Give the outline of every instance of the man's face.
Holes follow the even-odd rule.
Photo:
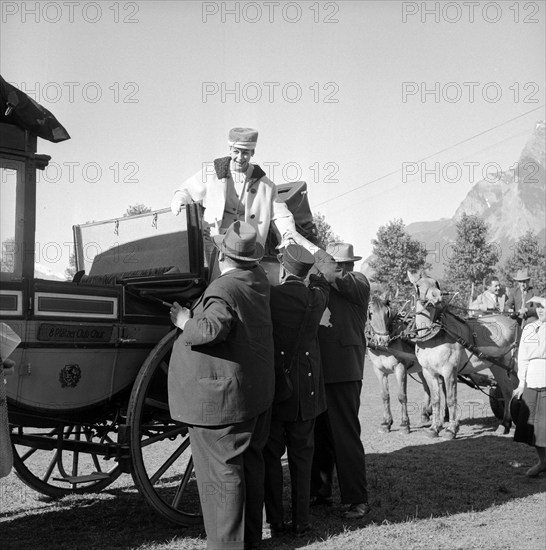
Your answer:
[[[536,306],[536,310],[538,318],[542,323],[544,323],[546,319],[546,311],[545,309],[541,304],[537,304]]]
[[[342,271],[344,274],[350,272],[352,272],[354,269],[354,262],[338,262],[338,266],[342,269]]]
[[[523,281],[518,281],[518,286],[522,292],[524,292],[528,289],[529,281],[527,280]]]
[[[245,172],[248,168],[250,159],[251,159],[254,153],[254,150],[231,147],[230,150],[230,154],[232,162],[232,166],[236,171]]]
[[[490,292],[493,294],[498,295],[500,290],[500,282],[497,280],[493,280],[488,288],[489,292]]]

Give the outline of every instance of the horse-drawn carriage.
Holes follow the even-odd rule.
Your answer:
[[[190,204],[176,217],[167,209],[144,214],[74,226],[76,275],[69,281],[39,279],[35,274],[36,169],[44,169],[51,158],[36,153],[36,137],[18,126],[1,123],[0,128],[0,154],[2,225],[2,266],[0,282],[0,319],[10,325],[23,340],[11,357],[16,363],[14,375],[8,377],[7,394],[15,472],[22,480],[37,491],[53,497],[100,490],[112,483],[121,473],[130,473],[147,502],[166,518],[183,526],[201,521],[199,499],[195,483],[187,426],[171,419],[167,399],[167,369],[175,334],[167,312],[171,302],[190,303],[206,289],[207,269],[203,247],[200,206]],[[279,185],[279,192],[289,205],[307,203],[304,183]],[[274,278],[275,258],[269,264]]]

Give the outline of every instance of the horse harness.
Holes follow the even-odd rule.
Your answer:
[[[484,353],[473,343],[466,341],[463,337],[456,334],[448,328],[445,322],[445,317],[446,313],[450,315],[458,321],[466,325],[465,320],[450,312],[445,305],[440,312],[438,320],[435,318],[431,319],[431,326],[419,329],[415,325],[415,318],[412,319],[412,324],[405,330],[405,337],[415,343],[423,342],[432,339],[442,330],[450,337],[470,352],[468,359],[458,372],[460,372],[464,370],[474,355],[482,360],[487,361],[507,371],[508,375],[513,372],[514,358],[515,354],[513,354],[508,366],[496,358]],[[517,340],[510,345],[505,355],[519,346]],[[427,332],[421,335],[416,335],[419,331],[426,330]],[[478,336],[472,332],[473,337]],[[435,312],[439,311],[435,308]]]

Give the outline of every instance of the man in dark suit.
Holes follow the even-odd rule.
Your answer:
[[[366,344],[364,334],[370,290],[369,282],[363,274],[354,271],[354,262],[362,258],[353,255],[353,246],[347,243],[332,243],[326,250],[315,253],[317,267],[324,275],[331,287],[329,302],[319,329],[319,338],[327,401],[327,411],[317,418],[315,428],[315,450],[311,485],[312,504],[331,504],[333,469],[336,465],[342,504],[350,505],[343,517],[357,520],[370,511],[368,500],[364,449],[360,438],[361,428],[359,420],[359,412]]]
[[[170,361],[168,385],[171,417],[189,425],[189,432],[209,549],[229,549],[258,548],[261,540],[264,481],[263,451],[269,431],[270,408],[274,391],[274,364],[272,327],[269,303],[270,286],[265,273],[258,263],[263,255],[263,247],[256,241],[256,229],[244,222],[237,221],[221,236],[215,236],[221,275],[211,283],[191,311],[176,304],[171,308],[171,318],[176,326],[183,329],[176,340]]]
[[[325,410],[326,405],[318,339],[319,323],[328,301],[329,286],[323,276],[311,275],[309,286],[305,286],[305,279],[314,262],[314,256],[298,244],[290,244],[280,256],[281,270],[281,284],[271,289],[271,310],[275,349],[275,367],[280,381],[284,371],[288,368],[293,390],[289,398],[273,404],[270,434],[264,453],[266,468],[265,499],[266,516],[271,528],[272,537],[285,532],[283,502],[283,474],[281,458],[287,449],[291,481],[292,505],[292,533],[299,537],[309,530],[309,511],[311,472],[314,444],[313,430],[316,416]]]
[[[511,317],[516,319],[519,325],[523,327],[529,323],[538,320],[536,309],[532,304],[526,303],[533,297],[535,292],[531,286],[529,273],[527,268],[516,271],[518,272],[512,278],[517,284],[516,288],[511,290],[511,294],[506,303],[506,309],[512,312]]]

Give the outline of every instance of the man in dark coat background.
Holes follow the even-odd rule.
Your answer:
[[[317,418],[315,426],[315,450],[311,486],[312,504],[332,504],[332,483],[334,464],[336,468],[342,503],[350,506],[343,516],[350,519],[360,519],[369,511],[364,449],[360,438],[361,430],[359,412],[366,344],[364,334],[370,290],[368,279],[362,274],[354,271],[354,262],[362,258],[353,254],[353,246],[347,243],[331,243],[325,251],[315,252],[316,266],[324,275],[331,287],[328,306],[319,329],[319,338],[327,401],[327,411]]]
[[[275,349],[275,367],[281,380],[283,371],[289,367],[293,391],[289,397],[273,405],[269,439],[264,450],[266,469],[265,502],[267,520],[270,524],[272,537],[285,533],[283,502],[283,472],[281,458],[287,449],[291,481],[292,507],[292,533],[299,537],[309,530],[309,512],[311,473],[314,445],[314,430],[315,418],[326,409],[324,384],[321,367],[318,334],[319,323],[328,301],[329,285],[323,276],[311,275],[309,285],[305,286],[305,279],[314,262],[314,256],[298,244],[290,244],[280,256],[281,270],[281,285],[271,288],[271,310]]]
[[[269,304],[270,286],[265,273],[258,262],[263,255],[263,248],[256,240],[256,231],[248,223],[237,221],[221,236],[215,236],[214,241],[219,251],[218,261],[221,275],[211,283],[191,311],[175,303],[171,309],[171,318],[174,324],[183,330],[175,341],[169,367],[168,388],[171,417],[189,425],[189,433],[209,549],[240,550],[244,548],[258,548],[261,540],[264,478],[263,448],[267,440],[271,405],[274,391],[274,367],[272,327]]]
[[[506,303],[507,310],[512,312],[512,317],[516,319],[519,325],[523,327],[532,322],[538,320],[536,309],[533,305],[526,303],[534,296],[534,291],[530,284],[530,277],[527,268],[516,271],[518,272],[512,277],[516,284],[516,288],[511,290],[511,294]]]

